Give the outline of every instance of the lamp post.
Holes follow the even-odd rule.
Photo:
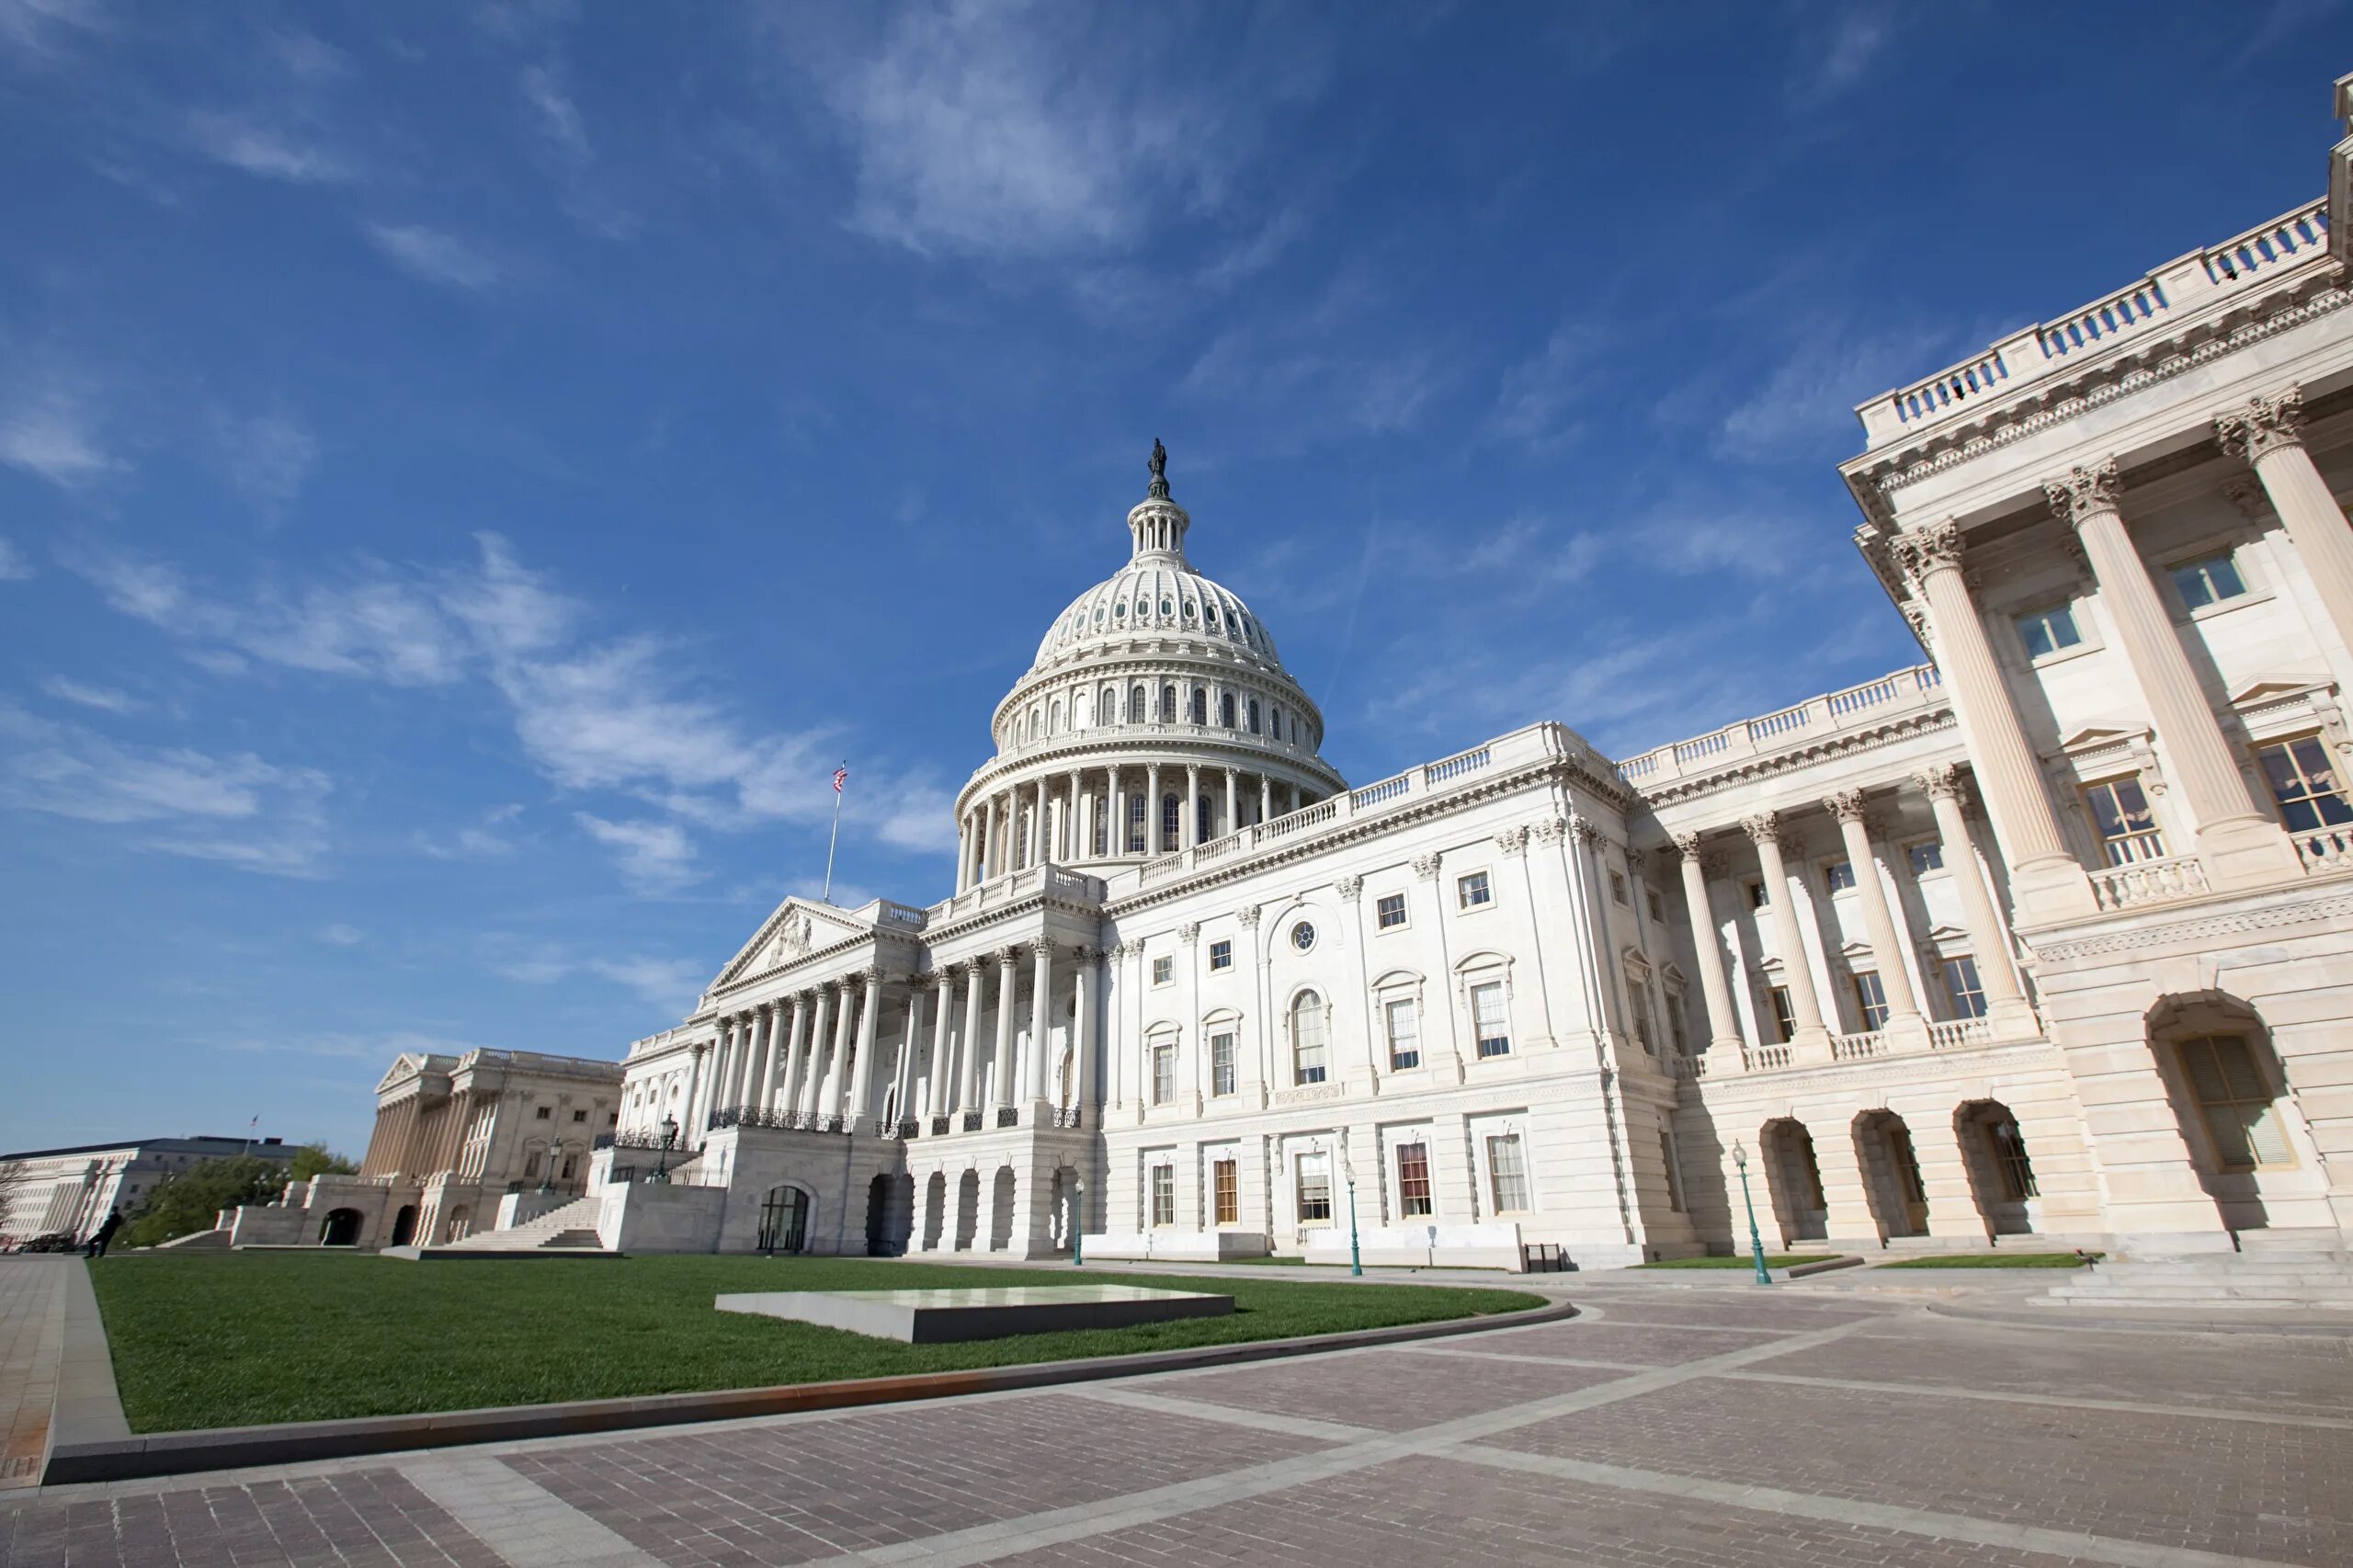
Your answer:
[[[1355,1277],[1362,1277],[1356,1200],[1356,1187],[1352,1162],[1344,1150],[1342,1155],[1342,1171],[1347,1190],[1351,1250],[1351,1274]]]
[[[1736,1139],[1733,1153],[1733,1163],[1739,1173],[1750,1230],[1755,1277],[1755,1284],[1769,1285],[1773,1282],[1768,1267],[1756,1217],[1747,1174],[1747,1155],[1743,1143]]]
[[[666,1163],[668,1153],[676,1142],[678,1132],[678,1125],[674,1116],[665,1114],[661,1126],[661,1140],[657,1161],[657,1170],[646,1180],[653,1184],[667,1184]]]
[[[1084,1267],[1083,1247],[1084,1221],[1084,1178],[1074,1176],[1072,1186],[1073,1194],[1071,1223],[1074,1267]]]

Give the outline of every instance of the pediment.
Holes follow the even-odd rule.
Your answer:
[[[2299,673],[2267,674],[2231,690],[2228,699],[2231,707],[2242,712],[2302,700],[2327,694],[2333,684],[2326,676]]]
[[[2151,732],[2147,724],[2119,720],[2093,722],[2079,729],[2063,740],[2059,748],[2060,755],[2075,756],[2102,752],[2114,748],[2125,748],[2148,741]]]
[[[708,990],[715,991],[748,975],[790,963],[808,954],[873,935],[877,927],[836,908],[796,896],[788,897],[718,974]]]

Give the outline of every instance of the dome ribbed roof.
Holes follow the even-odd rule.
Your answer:
[[[1059,664],[1099,647],[1114,645],[1138,638],[1184,638],[1229,646],[1269,665],[1280,666],[1271,637],[1237,596],[1185,565],[1147,558],[1132,562],[1115,575],[1079,595],[1057,619],[1041,642],[1032,668]]]

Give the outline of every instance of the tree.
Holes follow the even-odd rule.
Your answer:
[[[285,1179],[290,1182],[303,1181],[319,1175],[356,1175],[358,1168],[354,1162],[329,1150],[324,1143],[316,1142],[299,1146],[286,1169]]]
[[[287,1164],[251,1155],[201,1161],[159,1182],[127,1223],[119,1239],[127,1246],[149,1246],[180,1236],[214,1228],[220,1211],[241,1204],[265,1202],[280,1191],[287,1179]]]

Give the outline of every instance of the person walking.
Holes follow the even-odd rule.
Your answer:
[[[114,1207],[88,1240],[84,1248],[85,1258],[98,1258],[106,1255],[112,1237],[124,1222],[119,1207]]]

